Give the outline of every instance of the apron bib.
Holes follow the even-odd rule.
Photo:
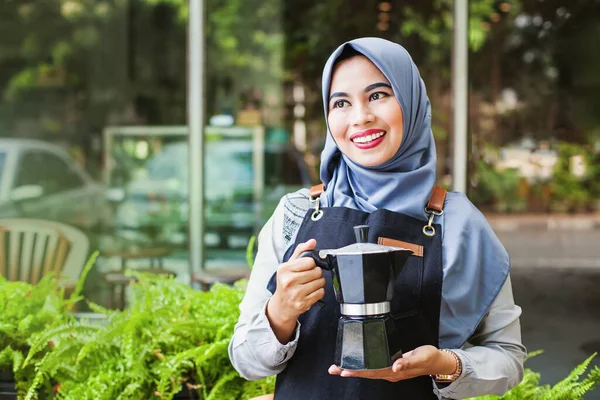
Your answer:
[[[441,233],[430,236],[423,234],[423,221],[412,217],[382,209],[369,213],[343,207],[321,208],[323,213],[318,221],[311,219],[314,209],[309,209],[303,220],[294,244],[289,248],[284,257],[284,262],[288,260],[298,244],[313,238],[317,240],[317,249],[335,249],[355,243],[353,227],[357,225],[369,225],[369,242],[407,248],[414,250],[394,284],[394,295],[391,304],[391,314],[399,334],[402,351],[406,352],[423,345],[432,345],[438,348],[439,322],[443,271]],[[340,307],[335,299],[331,272],[323,270],[323,275],[326,280],[324,304],[316,304],[298,318],[301,325],[297,349],[285,368],[277,377],[275,399],[292,400],[365,399],[369,400],[390,399],[437,399],[433,392],[432,378],[423,376],[394,383],[386,381],[357,378],[344,378],[327,373],[329,367],[333,364]],[[276,287],[276,276],[274,273],[267,287],[274,294]],[[432,226],[440,233],[440,225]]]

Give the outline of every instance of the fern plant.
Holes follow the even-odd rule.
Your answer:
[[[217,284],[208,292],[199,292],[169,277],[141,274],[131,286],[132,295],[130,308],[124,311],[109,310],[89,302],[91,310],[107,315],[101,323],[75,319],[69,312],[81,298],[80,293],[85,276],[94,263],[91,258],[73,295],[66,299],[55,278],[47,277],[35,286],[19,282],[7,282],[0,278],[0,301],[3,311],[0,315],[0,370],[13,370],[20,399],[107,400],[144,399],[172,399],[185,385],[202,400],[247,399],[273,392],[275,377],[249,382],[241,378],[229,362],[227,349],[239,312],[238,305],[244,295],[245,281],[238,282],[233,287]],[[595,367],[582,379],[594,355],[575,368],[563,381],[553,386],[539,384],[540,375],[526,368],[524,381],[503,396],[483,396],[477,400],[525,400],[529,399],[554,400],[580,399],[600,382],[600,368]]]
[[[238,306],[244,294],[244,281],[233,287],[217,284],[208,292],[197,291],[169,277],[143,274],[136,276],[138,282],[131,284],[132,296],[130,308],[124,311],[109,310],[89,302],[90,309],[108,316],[103,323],[93,323],[66,318],[36,333],[31,337],[29,350],[18,368],[29,371],[30,377],[26,382],[27,392],[20,392],[26,400],[45,398],[54,386],[57,399],[97,400],[140,399],[171,399],[186,385],[202,399],[242,399],[273,390],[274,378],[256,382],[247,382],[236,373],[229,361],[227,349],[239,313]]]
[[[596,366],[590,370],[585,378],[581,378],[588,368],[596,353],[594,353],[570,372],[568,376],[553,386],[547,385],[540,385],[540,374],[526,368],[522,382],[504,395],[500,396],[490,395],[468,399],[469,400],[582,400],[584,395],[595,388],[600,382],[600,367]],[[528,358],[538,355],[542,351],[537,351],[529,354]]]
[[[82,298],[80,294],[82,290],[85,278],[95,262],[98,253],[94,253],[88,261],[82,272],[80,280],[71,295],[67,297],[57,278],[51,275],[44,276],[35,286],[25,282],[11,282],[0,276],[0,341],[0,371],[10,371],[14,376],[17,390],[21,395],[31,386],[35,372],[35,366],[25,362],[32,345],[32,341],[36,334],[54,329],[59,326],[75,323],[70,311]],[[51,391],[50,382],[44,382],[39,392],[49,395]]]

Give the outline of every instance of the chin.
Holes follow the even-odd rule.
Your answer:
[[[356,157],[351,159],[358,164],[365,167],[374,167],[379,166],[391,159],[393,155],[392,156],[386,155],[374,154],[367,156],[363,155],[359,155]]]
[[[381,160],[383,159],[363,158],[359,158],[361,157],[353,159],[352,159],[354,162],[362,166],[367,167],[375,167],[380,165],[386,162]]]

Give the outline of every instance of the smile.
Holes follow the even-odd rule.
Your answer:
[[[367,150],[375,147],[382,143],[386,134],[386,131],[378,129],[368,129],[368,130],[360,132],[354,134],[350,137],[350,141],[358,148],[362,150]]]
[[[354,143],[366,144],[378,139],[382,137],[386,134],[384,131],[381,131],[376,133],[363,136],[359,136],[351,139]]]

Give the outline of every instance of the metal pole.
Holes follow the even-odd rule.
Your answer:
[[[453,44],[453,86],[453,129],[454,133],[453,160],[453,190],[466,193],[467,189],[468,137],[468,29],[468,0],[454,0],[454,21]]]
[[[189,141],[189,233],[188,237],[189,261],[189,267],[190,279],[195,269],[204,267],[204,149],[204,106],[203,102],[204,84],[204,0],[189,0],[188,67],[188,117]]]

